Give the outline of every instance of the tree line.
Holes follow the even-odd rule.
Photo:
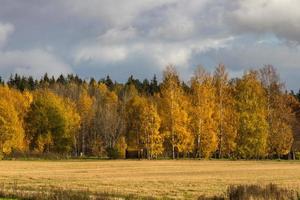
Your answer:
[[[245,71],[242,77],[230,79],[224,65],[219,65],[212,74],[207,71],[201,66],[197,67],[191,79],[186,83],[181,80],[174,66],[170,65],[165,68],[161,82],[154,76],[152,80],[139,81],[131,76],[125,84],[113,82],[109,76],[98,81],[92,78],[88,81],[82,79],[76,75],[59,76],[58,78],[50,77],[46,74],[39,80],[29,77],[14,75],[6,82],[0,78],[0,154],[4,156],[19,152],[32,152],[40,154],[53,153],[60,155],[79,156],[91,156],[115,158],[126,158],[126,152],[137,152],[140,157],[151,159],[163,157],[177,158],[181,157],[208,158],[212,157],[221,158],[251,159],[268,158],[279,158],[291,152],[295,134],[294,128],[298,122],[297,114],[300,110],[299,95],[292,92],[287,92],[274,67],[268,65],[258,70]]]

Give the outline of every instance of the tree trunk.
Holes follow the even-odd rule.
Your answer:
[[[85,132],[84,134],[85,131],[83,131],[82,134],[82,142],[81,155],[85,155],[85,135],[84,137]]]
[[[200,136],[198,133],[197,138],[197,149],[196,158],[200,158],[201,157],[200,150]]]
[[[219,153],[219,157],[218,155],[219,159],[221,159],[223,158],[222,149],[222,134],[221,132],[220,138],[220,142]]]
[[[172,158],[174,161],[175,157],[175,147],[173,143],[172,144]]]
[[[152,159],[150,157],[150,151],[149,148],[150,150],[149,145],[150,147],[149,142],[150,144],[149,134],[147,134],[147,156],[148,160]]]

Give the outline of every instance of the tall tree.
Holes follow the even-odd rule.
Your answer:
[[[237,111],[239,115],[238,128],[237,145],[237,153],[239,157],[246,158],[258,158],[266,156],[267,150],[268,127],[267,118],[267,102],[266,95],[261,83],[258,79],[258,73],[255,71],[252,71],[245,73],[242,79],[238,80],[236,85],[236,89]]]
[[[94,107],[96,112],[95,115],[95,125],[100,135],[96,134],[94,139],[99,139],[104,141],[105,148],[109,152],[116,149],[116,146],[119,139],[124,130],[123,124],[123,116],[119,114],[120,106],[118,96],[113,92],[109,90],[105,84],[99,84],[95,96],[95,103]],[[100,136],[100,138],[97,137]]]
[[[12,116],[14,115],[13,112],[15,112],[17,113],[18,121],[21,127],[23,130],[25,125],[24,118],[28,110],[32,101],[32,96],[29,92],[25,91],[26,92],[21,92],[13,88],[9,88],[8,86],[0,86],[0,99],[3,101],[9,102],[9,103],[12,107],[14,111],[12,111]],[[24,149],[27,145],[26,140],[25,142],[23,139],[24,145],[20,145],[20,147],[24,147]],[[21,131],[24,132],[24,130]]]
[[[150,83],[150,87],[149,91],[150,89],[150,94],[153,95],[159,92],[160,89],[158,83],[156,75],[154,75],[153,78]]]
[[[94,109],[93,108],[94,100],[95,99],[90,96],[86,90],[83,90],[81,94],[80,95],[77,105],[77,109],[79,114],[81,118],[81,122],[78,136],[77,137],[76,148],[77,154],[85,155],[87,152],[87,142],[88,136],[92,128],[92,120],[94,119],[95,113]]]
[[[135,95],[127,102],[126,107],[126,119],[127,122],[126,129],[127,127],[126,136],[128,142],[128,146],[131,148],[138,149],[143,148],[143,147],[140,140],[142,132],[142,115],[146,99],[137,95]]]
[[[276,71],[274,67],[270,65],[266,65],[264,68],[260,69],[260,78],[267,95],[267,119],[269,127],[268,132],[268,150],[270,155],[276,155],[278,158],[282,155],[286,154],[290,151],[293,140],[293,133],[292,129],[295,118],[294,114],[292,112],[292,108],[288,105],[287,96],[284,92],[284,84],[281,83],[279,76]]]
[[[4,154],[8,154],[14,149],[24,150],[24,130],[22,124],[22,122],[19,117],[15,107],[14,106],[9,100],[4,98],[0,98],[0,158],[2,158]],[[8,94],[7,94],[9,98],[14,98]]]
[[[127,119],[128,117],[127,126],[127,138],[129,141],[129,147],[140,149],[145,149],[147,154],[147,158],[150,159],[156,157],[162,153],[163,147],[163,138],[159,131],[160,125],[160,118],[157,112],[156,106],[151,102],[144,97],[135,96],[128,102],[127,107]]]
[[[233,89],[229,83],[228,74],[224,65],[220,65],[215,69],[213,80],[216,91],[216,95],[217,113],[216,117],[217,121],[218,145],[218,155],[220,159],[225,155],[226,157],[230,157],[234,151],[236,147],[236,141],[235,143],[237,132],[237,114],[235,108],[235,100],[233,96]]]
[[[183,90],[180,85],[180,81],[176,70],[174,66],[168,66],[164,72],[164,76],[163,81],[161,88],[161,93],[160,114],[162,121],[162,129],[167,139],[168,144],[171,146],[172,158],[175,159],[175,152],[182,152],[187,153],[192,151],[193,142],[193,138],[191,134],[188,130],[188,114],[186,110],[187,104],[187,100]]]
[[[34,98],[29,111],[27,114],[25,119],[26,123],[26,136],[29,141],[30,150],[34,150],[42,153],[43,152],[70,153],[74,146],[74,140],[76,131],[79,127],[80,119],[79,115],[73,110],[74,106],[71,106],[72,102],[65,102],[63,99],[49,91],[45,90],[46,91],[38,91],[34,94]]]
[[[151,159],[158,156],[162,154],[163,150],[163,138],[162,134],[160,134],[159,130],[161,121],[157,111],[157,107],[151,102],[147,99],[143,107],[141,115],[141,129],[142,133],[141,138],[141,142],[143,143],[147,150],[147,155],[148,159]]]
[[[217,146],[217,134],[216,111],[216,101],[215,88],[213,84],[212,78],[200,65],[195,71],[193,76],[191,80],[191,106],[192,104],[191,113],[191,125],[193,132],[195,136],[196,144],[196,157],[202,157],[209,158],[214,151],[216,150]]]

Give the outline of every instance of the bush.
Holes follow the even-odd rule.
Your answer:
[[[295,158],[296,160],[300,160],[300,152],[295,152]]]
[[[125,159],[126,157],[126,152],[127,146],[126,141],[124,136],[120,137],[117,143],[116,147],[118,150],[118,154],[119,152],[118,158]]]
[[[233,200],[253,200],[251,199],[264,200],[266,199],[271,200],[295,200],[299,199],[299,195],[296,191],[280,188],[276,185],[274,184],[270,184],[264,187],[259,185],[246,185],[230,186],[227,191],[228,199]]]
[[[119,152],[117,148],[107,148],[106,152],[107,150],[107,156],[112,159],[116,159],[119,158]]]
[[[270,184],[265,186],[257,185],[239,185],[235,186],[233,185],[228,187],[226,194],[222,196],[218,196],[210,197],[201,196],[197,199],[200,200],[296,200],[300,199],[300,197],[299,193],[293,190],[289,190],[287,189],[281,188],[274,184]]]

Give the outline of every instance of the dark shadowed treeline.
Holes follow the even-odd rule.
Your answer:
[[[224,158],[245,158],[249,159],[268,158],[278,158],[286,155],[293,151],[292,145],[298,121],[297,116],[300,109],[299,94],[287,93],[275,69],[271,66],[266,66],[259,70],[252,70],[245,72],[243,76],[239,78],[229,79],[225,66],[219,65],[212,74],[198,66],[189,82],[184,83],[173,66],[168,66],[163,73],[163,82],[158,82],[155,76],[152,80],[139,81],[131,76],[125,84],[113,82],[109,76],[98,81],[92,78],[88,81],[82,79],[76,75],[60,76],[58,78],[50,77],[46,74],[40,80],[17,75],[13,76],[6,82],[0,79],[0,152],[2,156],[13,155],[17,153],[47,154],[51,153],[59,155],[76,156],[91,156],[117,158],[136,157],[152,159],[160,157],[168,157],[175,158],[184,157],[207,158],[213,157]]]

